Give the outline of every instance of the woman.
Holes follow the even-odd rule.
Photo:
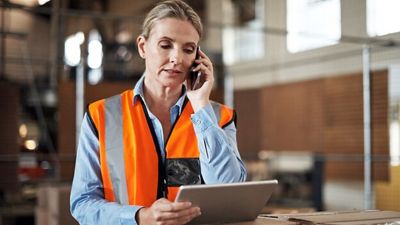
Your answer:
[[[163,1],[150,11],[143,24],[143,32],[137,39],[138,52],[145,61],[146,68],[143,75],[134,88],[116,96],[98,101],[90,105],[82,124],[74,177],[71,193],[71,213],[82,224],[186,224],[201,213],[200,208],[192,206],[190,202],[174,202],[178,187],[185,184],[241,182],[245,180],[246,172],[237,149],[233,110],[209,100],[214,80],[212,62],[198,47],[202,32],[201,20],[189,5],[179,0]],[[190,72],[200,73],[201,83],[193,91],[190,78]]]

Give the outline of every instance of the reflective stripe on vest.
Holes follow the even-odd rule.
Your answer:
[[[120,96],[114,96],[105,100],[105,141],[106,149],[123,149],[123,132],[121,106],[121,100]],[[125,162],[123,154],[116,154],[111,151],[106,151],[106,155],[108,168],[115,197],[115,201],[119,202],[122,204],[128,204],[127,191],[127,186],[125,178],[126,177],[125,172],[124,166]]]
[[[99,149],[101,173],[104,190],[105,199],[123,204],[149,206],[158,198],[163,197],[161,191],[168,191],[167,199],[174,201],[179,185],[198,183],[201,175],[197,140],[190,117],[194,112],[189,102],[185,101],[182,112],[172,126],[172,130],[165,144],[166,161],[162,164],[160,152],[153,128],[143,103],[140,98],[133,104],[134,91],[127,91],[119,95],[98,101],[89,105],[90,116],[99,134]],[[212,106],[221,128],[233,122],[234,114],[232,109],[212,101]]]

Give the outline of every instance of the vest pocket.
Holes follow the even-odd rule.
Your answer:
[[[177,158],[179,159],[173,158],[175,159],[167,159],[166,172],[167,170],[167,182],[168,186],[177,187],[177,186],[186,185],[201,184],[201,177],[200,162],[198,158]]]

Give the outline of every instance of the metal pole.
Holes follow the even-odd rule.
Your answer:
[[[76,149],[77,149],[79,141],[79,135],[81,126],[81,122],[84,115],[84,66],[85,62],[83,56],[77,68],[76,79]]]
[[[232,76],[228,74],[224,76],[224,103],[229,106],[233,108],[234,106],[234,87],[233,80]]]
[[[62,0],[53,0],[52,3],[51,14],[50,35],[49,62],[50,60],[50,77],[49,75],[50,81],[50,87],[54,89],[55,89],[57,85],[58,69],[59,47],[59,43],[60,35],[59,37],[60,13],[60,1]]]
[[[364,132],[364,209],[372,209],[372,197],[371,164],[371,102],[370,98],[371,94],[370,81],[370,49],[368,45],[363,45],[362,57],[363,63],[363,100]]]
[[[5,19],[6,19],[5,15],[6,11],[5,13],[6,8],[1,8],[1,18],[0,37],[0,79],[5,77],[5,66],[6,62],[5,55],[6,50],[5,41],[6,36],[5,31],[6,33],[5,23]]]

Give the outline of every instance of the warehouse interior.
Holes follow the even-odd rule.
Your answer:
[[[399,0],[186,0],[202,18],[205,32],[200,43],[201,48],[211,59],[214,65],[215,83],[211,98],[233,107],[237,114],[237,143],[248,172],[247,181],[275,179],[279,180],[279,188],[265,207],[265,212],[309,212],[371,209],[400,211],[400,27]],[[159,0],[1,0],[0,5],[0,138],[0,169],[2,176],[0,183],[0,224],[78,224],[69,213],[69,193],[74,170],[78,132],[87,104],[132,88],[142,75],[145,66],[137,51],[136,38],[141,33],[141,23],[147,13]]]

